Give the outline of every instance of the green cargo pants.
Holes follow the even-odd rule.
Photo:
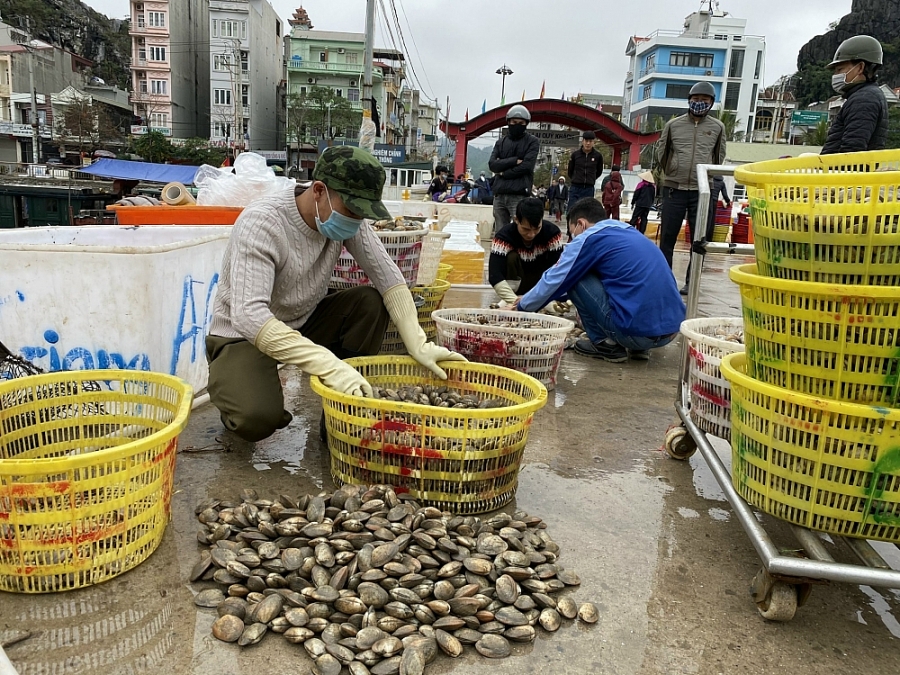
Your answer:
[[[283,392],[277,370],[277,362],[243,338],[227,338],[210,335],[206,337],[206,351],[210,369],[208,390],[212,404],[219,410],[225,427],[247,441],[256,442],[271,436],[275,431],[288,425],[293,416],[284,409]],[[306,338],[329,349],[340,358],[377,354],[380,349],[389,318],[379,292],[371,287],[358,287],[330,294],[323,299],[299,331]]]

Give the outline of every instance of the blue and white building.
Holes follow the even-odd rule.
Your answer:
[[[687,16],[682,30],[658,30],[645,37],[632,36],[625,52],[631,61],[625,81],[622,120],[634,128],[644,130],[653,128],[655,117],[664,121],[687,112],[687,99],[690,88],[699,81],[711,82],[716,92],[716,109],[732,110],[737,116],[736,134],[745,134],[753,129],[757,97],[764,74],[765,52],[765,37],[745,34],[746,21],[719,10],[717,0],[706,0],[698,11]]]

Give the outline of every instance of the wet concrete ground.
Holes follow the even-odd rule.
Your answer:
[[[900,591],[834,584],[815,588],[808,603],[789,624],[768,623],[759,616],[748,594],[748,583],[760,567],[757,557],[700,455],[687,462],[670,461],[660,449],[665,429],[673,422],[680,349],[676,343],[654,353],[651,361],[608,364],[565,353],[557,387],[532,425],[516,499],[506,510],[523,509],[546,520],[549,532],[562,548],[561,563],[579,573],[583,582],[573,597],[598,603],[601,621],[590,627],[568,623],[553,635],[542,632],[533,644],[515,647],[512,658],[488,662],[470,649],[458,661],[440,656],[427,673],[613,673],[620,674],[718,673],[897,673],[900,654]],[[237,496],[243,488],[255,488],[262,497],[332,490],[327,451],[317,438],[320,403],[295,369],[282,370],[289,408],[296,415],[290,427],[260,444],[246,444],[224,434],[214,408],[198,408],[181,440],[171,524],[159,549],[138,568],[103,585],[54,596],[0,595],[0,641],[20,630],[32,631],[32,637],[6,649],[21,675],[153,673],[212,675],[306,674],[311,664],[301,648],[269,634],[260,645],[242,650],[211,638],[212,610],[196,610],[191,597],[203,587],[186,582],[198,554],[193,506],[209,496]],[[738,316],[737,288],[727,281],[726,266],[745,260],[710,257],[702,281],[702,310],[706,315]],[[481,293],[450,291],[446,306],[480,306]],[[796,548],[785,528],[766,517],[776,541],[787,548]],[[848,550],[829,546],[836,558],[853,561]],[[678,259],[679,283],[687,256]],[[728,459],[728,446],[719,442],[723,457]],[[895,548],[893,564],[900,569]]]

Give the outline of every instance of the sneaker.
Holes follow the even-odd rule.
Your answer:
[[[577,353],[594,358],[599,358],[612,363],[620,363],[628,360],[628,354],[626,349],[614,341],[607,339],[597,343],[592,343],[588,338],[582,338],[577,341],[574,348]]]
[[[679,291],[680,295],[685,296],[689,295],[688,294],[688,284],[686,283],[685,285],[681,287]]]
[[[632,360],[639,361],[650,361],[650,350],[628,350],[628,355]]]

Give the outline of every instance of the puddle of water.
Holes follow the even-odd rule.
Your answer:
[[[270,470],[272,464],[276,464],[292,475],[307,471],[307,467],[303,462],[310,432],[310,424],[306,419],[295,416],[289,426],[271,438],[254,445],[251,460],[253,467],[258,470]]]
[[[679,507],[678,510],[679,514],[684,518],[693,519],[699,518],[699,514],[696,510],[684,507]]]
[[[558,408],[562,407],[565,403],[567,398],[563,392],[556,388],[554,398],[554,407]]]
[[[696,494],[702,498],[712,501],[727,502],[725,495],[704,459],[700,453],[695,453],[689,461],[693,471],[693,484]],[[729,445],[720,439],[709,437],[717,454],[730,472],[731,466],[731,450]]]
[[[878,615],[889,632],[895,637],[900,638],[900,623],[892,613],[892,609],[883,595],[871,587],[867,586],[859,586],[860,590],[869,597],[871,601],[869,605]]]
[[[857,622],[864,625],[868,625],[864,618],[862,614],[862,610],[857,610],[856,614],[856,618]]]
[[[895,545],[889,542],[871,541],[869,543],[894,570],[900,571],[900,549]]]
[[[718,508],[710,508],[708,511],[709,516],[714,520],[718,521],[725,522],[729,521],[731,516],[731,512],[724,509]]]

